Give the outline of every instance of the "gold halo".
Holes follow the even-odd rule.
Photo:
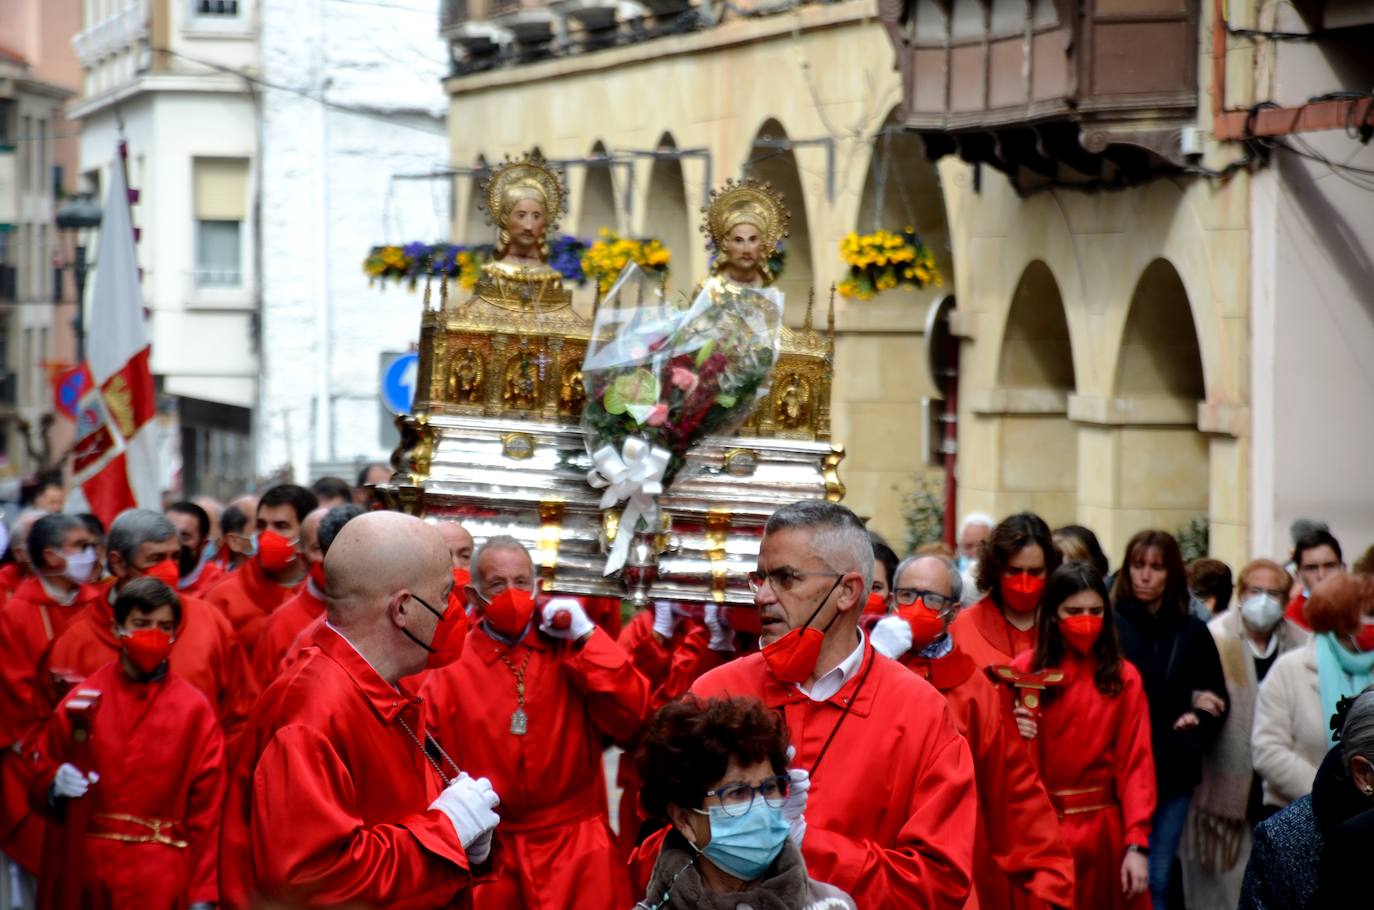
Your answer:
[[[491,224],[501,228],[507,213],[502,210],[502,199],[507,189],[519,185],[527,185],[539,190],[545,200],[546,230],[552,232],[557,226],[566,206],[566,187],[558,175],[538,152],[524,154],[518,159],[507,158],[492,170],[491,176],[480,186],[484,201],[482,206]]]
[[[790,215],[780,194],[773,189],[770,183],[748,178],[738,181],[727,179],[726,185],[711,192],[709,204],[701,209],[705,216],[700,231],[707,235],[714,253],[720,254],[730,230],[739,223],[750,223],[759,229],[765,256],[772,254],[788,235]]]

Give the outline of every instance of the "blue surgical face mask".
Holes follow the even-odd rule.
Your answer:
[[[977,560],[973,557],[963,555],[959,555],[956,560],[956,566],[961,573],[967,573],[975,564]]]
[[[711,806],[709,811],[693,810],[709,816],[711,840],[700,852],[724,872],[743,881],[755,881],[763,875],[781,852],[790,830],[790,824],[783,819],[781,807],[771,807],[761,798],[756,798],[749,810],[737,817],[728,816],[719,805]]]

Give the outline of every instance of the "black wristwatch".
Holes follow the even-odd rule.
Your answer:
[[[1126,852],[1131,853],[1136,853],[1148,857],[1150,852],[1149,848],[1134,844],[1130,844],[1126,846]]]

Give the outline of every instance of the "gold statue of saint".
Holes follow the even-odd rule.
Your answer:
[[[547,233],[556,228],[565,208],[566,190],[560,177],[536,154],[508,161],[497,167],[483,188],[484,208],[498,233],[492,261],[484,265],[474,293],[496,306],[523,312],[557,309],[567,305],[571,296],[563,287],[561,274],[547,264],[549,250],[546,240]]]
[[[767,262],[788,235],[787,229],[790,216],[780,195],[767,183],[747,178],[739,182],[729,180],[724,187],[712,191],[710,202],[702,211],[706,216],[700,230],[707,235],[714,258],[711,275],[698,288],[762,288],[770,286],[774,278]]]

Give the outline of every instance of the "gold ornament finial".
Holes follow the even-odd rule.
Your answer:
[[[834,340],[835,328],[835,300],[836,286],[832,283],[830,289],[830,293],[827,320],[827,332],[832,344]]]
[[[433,273],[433,267],[426,269],[426,274],[423,295],[423,311],[428,312],[431,307],[431,289]]]
[[[812,286],[809,291],[803,327],[804,331],[808,332],[812,331],[813,327],[814,291],[814,286]]]
[[[709,239],[711,249],[718,254],[723,251],[725,241],[730,231],[741,223],[753,224],[760,232],[764,257],[770,257],[788,235],[790,215],[780,194],[775,191],[768,182],[747,178],[737,181],[729,177],[724,187],[712,190],[709,204],[701,209],[705,217],[700,229]]]

